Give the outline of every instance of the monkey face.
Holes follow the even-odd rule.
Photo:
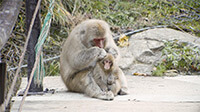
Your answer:
[[[109,72],[113,70],[114,68],[113,69],[114,65],[114,57],[112,56],[113,55],[108,53],[106,57],[102,60],[100,61],[100,65],[102,69],[106,72]]]
[[[89,24],[85,30],[83,31],[81,31],[81,35],[83,35],[82,42],[87,48],[93,47],[95,46],[100,48],[104,48],[106,43],[106,39],[105,34],[106,36],[106,30],[105,26],[100,24],[101,23],[97,23],[95,24]]]
[[[96,38],[92,40],[94,41],[93,42],[96,44],[94,45],[100,48],[104,48],[105,42],[105,38]]]
[[[106,59],[106,60],[103,61],[104,69],[106,70],[110,70],[113,64],[111,60]]]
[[[104,48],[105,46],[105,38],[95,38],[91,40],[90,39],[89,45],[90,43],[90,47],[94,47],[95,46],[100,48]]]

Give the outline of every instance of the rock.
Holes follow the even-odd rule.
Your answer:
[[[165,47],[163,41],[167,41],[176,39],[177,40],[181,42],[185,42],[194,44],[195,45],[200,45],[200,38],[195,37],[195,36],[179,31],[167,28],[155,28],[157,29],[152,29],[139,33],[132,35],[129,40],[129,46],[121,48],[119,48],[121,53],[121,60],[119,63],[120,68],[122,68],[126,75],[127,74],[141,73],[146,74],[151,74],[154,64],[160,60],[162,55],[162,49]]]

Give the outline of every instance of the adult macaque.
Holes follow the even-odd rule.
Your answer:
[[[119,72],[119,67],[117,66],[116,65],[114,61],[114,57],[110,54],[108,54],[105,58],[98,62],[97,63],[97,64],[92,73],[93,73],[94,76],[93,77],[98,86],[103,90],[101,91],[112,91],[112,93],[116,96],[120,90],[121,86],[119,79],[119,75],[121,75],[120,70]]]
[[[114,97],[113,93],[109,91],[107,92],[102,91],[101,89],[94,80],[93,76],[92,71],[96,65],[96,62],[104,58],[107,54],[108,53],[112,54],[115,58],[114,62],[115,60],[116,64],[119,59],[119,52],[117,47],[113,40],[109,26],[105,21],[92,19],[93,20],[87,20],[76,26],[69,35],[62,48],[62,50],[60,60],[60,71],[62,79],[69,91],[79,92],[84,93],[90,97],[94,97],[99,99],[112,100]],[[126,79],[121,69],[120,68],[121,77],[119,77],[120,82],[122,86],[120,89],[120,93],[118,94],[127,94],[128,92]]]

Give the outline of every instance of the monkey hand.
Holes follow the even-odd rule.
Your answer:
[[[107,55],[106,51],[103,49],[99,48],[100,50],[98,57],[99,61],[100,60],[104,59]]]
[[[113,100],[114,99],[114,95],[112,91],[108,91],[107,93],[107,97],[108,99],[106,100]]]
[[[106,52],[113,55],[115,59],[118,55],[118,53],[116,49],[112,48],[106,48]]]
[[[100,99],[107,100],[113,100],[114,99],[114,95],[112,91],[106,91],[108,92],[104,92]]]

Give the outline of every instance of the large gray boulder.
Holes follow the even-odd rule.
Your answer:
[[[120,68],[122,68],[126,75],[127,74],[141,73],[148,74],[152,74],[152,71],[155,63],[161,58],[162,54],[161,50],[164,48],[164,44],[163,41],[166,40],[172,40],[177,39],[178,41],[191,43],[195,45],[200,45],[200,38],[198,38],[190,34],[175,30],[167,28],[155,28],[157,29],[152,29],[139,33],[132,35],[129,40],[129,46],[121,48],[122,47],[119,48],[121,53],[121,59],[119,63]]]

